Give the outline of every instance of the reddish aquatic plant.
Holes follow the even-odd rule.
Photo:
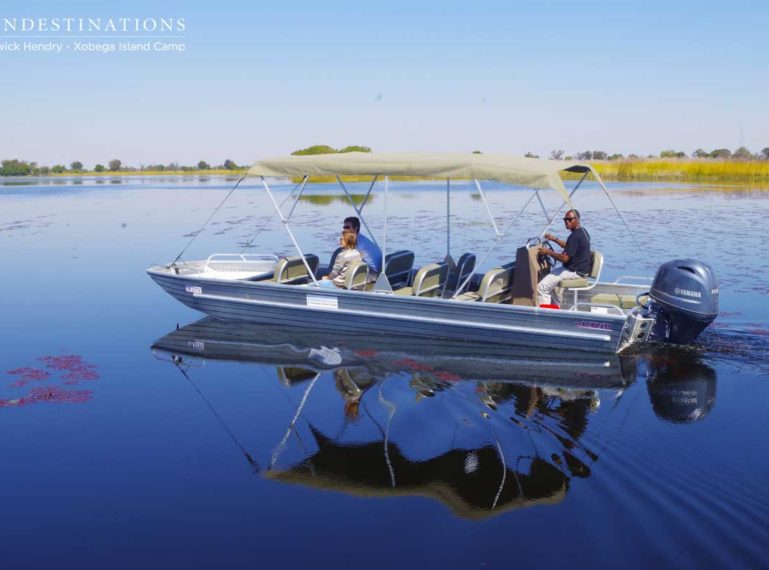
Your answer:
[[[41,402],[64,403],[84,403],[92,398],[92,390],[67,390],[54,386],[32,388],[27,396],[17,399],[4,400],[0,399],[0,408],[5,407],[17,407]]]
[[[21,387],[30,382],[44,380],[50,378],[50,373],[44,370],[27,367],[22,367],[16,369],[7,371],[6,374],[10,375],[19,376],[19,380],[10,385],[12,387]]]
[[[38,358],[46,364],[48,368],[67,373],[60,376],[65,380],[65,384],[72,385],[84,380],[95,380],[100,377],[96,370],[96,366],[83,361],[82,357],[78,355],[50,356],[51,355]]]
[[[43,402],[72,403],[82,403],[92,399],[92,390],[70,390],[56,386],[35,387],[25,396],[18,398],[0,399],[0,408],[24,406],[29,404]],[[68,355],[60,356],[48,355],[37,359],[45,364],[46,368],[58,371],[60,380],[67,385],[72,385],[84,380],[95,380],[99,378],[95,365],[85,362],[80,355]],[[47,370],[29,367],[20,367],[6,372],[6,374],[18,377],[17,381],[10,385],[13,388],[19,388],[33,381],[41,381],[50,379],[53,375]]]

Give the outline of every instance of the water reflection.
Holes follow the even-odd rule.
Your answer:
[[[647,387],[650,401],[655,414],[661,419],[674,423],[690,423],[701,420],[712,411],[716,397],[716,373],[714,369],[703,363],[695,356],[675,353],[661,349],[652,355],[647,356],[643,363],[648,369]]]
[[[645,381],[657,415],[669,421],[693,421],[705,417],[715,398],[715,371],[701,363],[689,361],[677,366],[675,360],[650,354],[621,357],[563,355],[557,361],[532,358],[530,354],[511,354],[509,347],[400,337],[345,337],[309,332],[298,335],[295,329],[222,322],[206,318],[161,337],[152,347],[158,358],[169,360],[190,379],[195,366],[207,359],[262,363],[274,366],[280,383],[297,394],[294,416],[285,418],[285,432],[272,449],[254,450],[255,461],[212,408],[249,461],[271,479],[360,496],[420,495],[441,501],[458,516],[479,519],[521,507],[557,503],[565,497],[573,478],[589,478],[609,436],[600,426],[587,437],[592,419],[601,409],[605,414],[601,424],[610,424],[625,391],[637,381]],[[322,400],[325,416],[320,419],[306,412],[321,386],[332,396]]]
[[[631,196],[639,198],[657,197],[661,195],[676,196],[684,195],[691,196],[705,196],[711,193],[729,199],[746,199],[765,198],[769,191],[769,186],[765,183],[759,183],[749,182],[729,184],[719,183],[706,183],[676,184],[670,185],[651,183],[636,183],[624,189],[622,182],[613,184]]]
[[[317,206],[326,206],[336,202],[345,204],[349,204],[349,198],[344,194],[317,194],[305,193],[300,196],[300,201],[304,201]],[[375,202],[376,197],[375,193],[370,195],[366,201],[366,194],[349,194],[356,206],[361,206],[364,202],[369,203]]]

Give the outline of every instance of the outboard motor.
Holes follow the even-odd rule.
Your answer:
[[[691,259],[679,259],[664,263],[657,269],[649,294],[651,300],[648,309],[655,319],[654,326],[651,332],[650,340],[664,341],[679,344],[689,344],[717,317],[719,309],[719,286],[718,281],[711,267],[703,262]]]

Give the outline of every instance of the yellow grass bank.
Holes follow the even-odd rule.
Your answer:
[[[769,182],[769,160],[750,160],[746,161],[695,159],[643,159],[639,160],[590,161],[603,179],[623,181],[695,181],[700,182],[715,181]]]

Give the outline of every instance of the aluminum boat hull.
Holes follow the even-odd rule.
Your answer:
[[[547,309],[521,306],[430,298],[319,288],[312,286],[283,285],[272,282],[227,281],[179,275],[162,265],[148,268],[149,276],[170,295],[191,308],[218,319],[297,327],[315,331],[323,330],[359,334],[405,335],[418,338],[433,338],[474,342],[488,342],[533,350],[532,355],[543,356],[561,351],[618,352],[627,317],[623,315]]]

